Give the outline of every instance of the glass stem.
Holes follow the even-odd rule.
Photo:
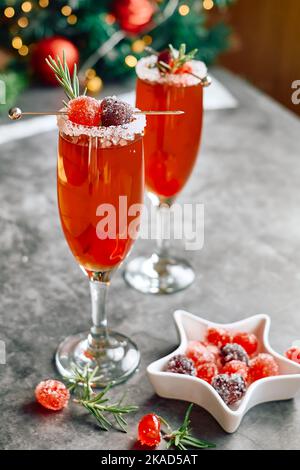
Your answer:
[[[92,325],[88,339],[89,347],[91,351],[96,350],[103,349],[108,339],[107,319],[106,314],[106,301],[107,293],[109,285],[109,280],[100,280],[90,279],[89,283],[90,285],[91,300],[92,306]]]
[[[157,243],[157,251],[158,256],[163,258],[167,258],[169,253],[170,241],[171,234],[170,233],[170,205],[166,203],[160,203],[157,209],[158,213],[158,218],[157,223],[158,221]]]

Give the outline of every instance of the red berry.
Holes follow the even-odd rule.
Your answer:
[[[182,66],[175,71],[175,74],[179,74],[190,73],[192,72],[192,68],[190,64],[186,63],[185,62]]]
[[[245,362],[248,366],[249,359],[247,354],[243,347],[236,343],[229,343],[227,344],[221,348],[221,354],[223,363],[225,363],[229,362],[233,360],[237,360]]]
[[[187,375],[191,375],[194,376],[195,374],[195,369],[193,361],[184,355],[178,354],[180,355],[176,355],[169,359],[169,360],[166,367],[166,371],[169,372]]]
[[[72,122],[80,125],[89,126],[99,126],[101,122],[101,109],[100,102],[94,98],[86,96],[81,96],[70,101],[68,105],[68,117]]]
[[[161,425],[159,417],[156,415],[151,413],[144,416],[141,419],[138,426],[138,439],[142,445],[147,445],[145,446],[153,447],[157,446],[160,442],[161,438],[160,429]]]
[[[271,376],[275,376],[279,374],[279,369],[278,365],[275,360],[270,354],[265,353],[261,353],[257,355],[257,356],[250,360],[249,368],[248,373],[248,382],[251,383],[262,378]]]
[[[132,119],[133,112],[133,108],[129,104],[118,99],[114,97],[109,97],[102,100],[101,105],[102,121],[102,125],[106,127],[123,125],[129,123]]]
[[[226,374],[221,374],[214,377],[212,381],[212,385],[223,400],[227,405],[231,405],[239,401],[243,397],[246,392],[246,385],[244,380],[241,376],[237,374],[233,374],[230,376]]]
[[[48,409],[56,411],[60,410],[66,406],[67,406],[70,395],[69,391],[63,383],[59,381],[50,379],[49,380],[43,381],[38,384],[35,390],[35,395],[38,402],[43,406]]]
[[[299,364],[300,364],[300,348],[298,347],[291,347],[285,352],[285,356],[289,359]]]
[[[213,344],[219,347],[221,347],[231,342],[231,337],[230,333],[226,330],[222,328],[217,328],[211,327],[207,329],[207,334],[206,338],[208,342]]]
[[[165,64],[172,66],[173,60],[172,55],[169,49],[166,49],[162,51],[158,54],[157,60],[158,62],[162,62]]]
[[[201,364],[196,368],[196,373],[197,377],[202,379],[208,382],[209,383],[211,383],[212,379],[218,374],[218,369],[217,365],[213,362],[209,362]]]
[[[186,356],[198,365],[199,364],[209,362],[213,362],[214,360],[214,356],[212,352],[210,352],[204,343],[200,341],[190,341],[187,348],[186,352]]]
[[[212,344],[205,342],[207,343],[204,343],[208,351],[213,354],[216,360],[219,358],[220,354],[220,350],[216,345]]]
[[[221,371],[222,374],[229,374],[227,375],[237,374],[241,375],[245,381],[246,383],[248,374],[248,368],[245,362],[237,360],[233,360],[225,364]]]
[[[241,332],[237,332],[233,337],[233,343],[236,343],[242,346],[248,354],[248,355],[252,355],[257,350],[258,344],[258,340],[255,334],[251,333]]]

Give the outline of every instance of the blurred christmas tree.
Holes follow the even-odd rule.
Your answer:
[[[232,0],[105,0],[98,1],[86,0],[0,0],[0,78],[6,82],[9,102],[13,100],[14,96],[27,82],[26,78],[46,82],[49,75],[44,68],[44,55],[59,53],[65,48],[71,67],[73,62],[79,59],[81,76],[91,93],[100,91],[102,84],[102,77],[106,80],[119,79],[133,72],[135,64],[147,45],[159,50],[171,43],[176,46],[182,42],[187,44],[188,49],[199,48],[198,56],[208,64],[212,63],[220,52],[228,46],[229,28],[221,22],[207,27],[207,17],[212,8],[225,8]]]

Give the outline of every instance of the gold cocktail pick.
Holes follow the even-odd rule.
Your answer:
[[[11,120],[18,120],[22,118],[22,116],[26,115],[39,116],[50,115],[54,115],[54,116],[67,114],[67,112],[65,111],[42,112],[23,112],[20,108],[16,107],[14,107],[9,110],[8,115]],[[154,111],[148,110],[150,111],[134,111],[133,114],[138,115],[142,114],[145,115],[179,115],[184,114],[184,111],[180,110],[164,111]]]

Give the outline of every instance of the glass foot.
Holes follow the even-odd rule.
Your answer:
[[[91,371],[98,365],[98,370],[94,382],[97,387],[102,388],[111,383],[115,385],[124,381],[137,369],[140,361],[140,353],[135,343],[125,336],[110,330],[108,339],[104,341],[100,348],[91,350],[88,345],[88,332],[82,333],[68,337],[60,344],[56,353],[55,360],[58,370],[62,376],[68,379],[72,378],[73,374],[73,368],[78,367],[82,370],[87,364]]]
[[[181,259],[170,257],[166,258],[153,254],[150,258],[142,257],[136,258],[129,262],[124,273],[124,277],[127,283],[139,291],[144,293],[159,294],[169,294],[177,292],[186,288],[194,281],[195,277],[194,272],[189,263]]]

